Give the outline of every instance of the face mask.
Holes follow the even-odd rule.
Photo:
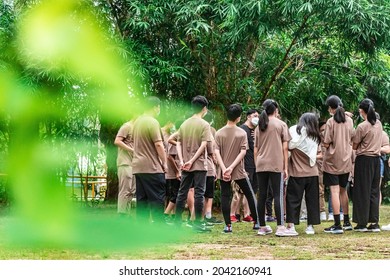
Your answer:
[[[259,118],[257,117],[253,117],[251,120],[252,125],[257,126],[259,121]]]

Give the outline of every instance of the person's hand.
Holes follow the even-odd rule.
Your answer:
[[[190,161],[187,162],[183,164],[185,165],[182,166],[182,170],[187,171],[189,171],[190,170],[192,166],[192,162]]]
[[[283,176],[284,174],[283,179],[285,182],[288,178],[288,170],[286,169],[284,169],[284,173]]]
[[[168,166],[166,162],[165,165],[164,163],[162,167],[163,167],[164,174],[165,173],[169,172],[168,171]]]

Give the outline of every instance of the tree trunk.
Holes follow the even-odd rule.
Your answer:
[[[108,201],[117,201],[118,191],[118,181],[116,161],[117,157],[117,148],[114,144],[114,140],[117,132],[119,128],[116,127],[116,125],[106,123],[102,123],[100,131],[100,138],[101,142],[105,145],[106,151],[107,178],[107,188],[105,200]]]

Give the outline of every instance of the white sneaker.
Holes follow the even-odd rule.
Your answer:
[[[268,226],[260,227],[257,234],[257,235],[264,236],[268,234],[271,234],[273,232],[271,227],[267,225]]]
[[[283,226],[281,226],[277,228],[275,235],[280,237],[297,236],[298,234],[295,229],[294,227],[287,228]]]
[[[315,234],[315,231],[312,225],[308,225],[305,231],[306,233],[307,234],[311,234],[309,235]]]
[[[390,231],[390,224],[386,225],[384,225],[380,228],[384,231]]]
[[[334,221],[334,218],[333,213],[329,213],[328,217],[328,221]]]
[[[326,221],[327,220],[326,216],[326,212],[321,212],[320,215],[320,220],[322,221]]]

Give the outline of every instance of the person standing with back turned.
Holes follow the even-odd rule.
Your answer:
[[[149,220],[151,215],[154,222],[165,223],[164,215],[165,193],[165,173],[167,169],[167,162],[162,133],[159,122],[154,118],[160,114],[160,101],[158,97],[151,96],[146,99],[143,115],[139,116],[135,121],[133,130],[134,144],[133,171],[136,178],[136,191],[137,205],[136,209],[137,219],[141,223]]]
[[[288,176],[288,143],[291,139],[286,123],[278,119],[279,109],[277,102],[271,99],[266,99],[262,105],[263,110],[259,118],[259,124],[256,130],[255,135],[254,152],[256,164],[256,169],[257,181],[259,188],[258,210],[260,226],[258,231],[258,235],[264,235],[272,233],[272,229],[266,226],[265,219],[265,212],[268,184],[272,187],[274,198],[274,205],[277,218],[277,229],[275,234],[278,236],[289,236],[290,232],[284,225],[284,182]]]
[[[217,132],[215,138],[216,148],[215,152],[219,166],[218,174],[217,176],[220,181],[221,189],[221,203],[222,211],[225,223],[224,233],[231,233],[232,229],[230,213],[231,182],[234,181],[238,184],[247,199],[255,225],[258,223],[257,206],[257,201],[248,176],[244,168],[244,160],[248,147],[247,133],[241,128],[237,127],[237,124],[240,120],[242,112],[241,106],[237,104],[229,105],[227,112],[227,124],[219,130]]]
[[[352,226],[349,221],[349,209],[347,187],[352,167],[352,148],[351,144],[354,131],[352,119],[346,115],[340,97],[333,95],[327,98],[326,103],[328,107],[328,111],[332,117],[327,120],[324,133],[323,147],[325,148],[323,158],[323,182],[325,186],[330,188],[334,220],[334,225],[323,230],[327,233],[342,234],[346,230],[352,230]],[[340,204],[344,213],[344,223],[341,227],[340,210]]]
[[[193,116],[184,121],[180,127],[178,132],[177,145],[177,151],[179,159],[179,164],[182,171],[181,182],[176,202],[176,210],[175,223],[178,225],[182,223],[182,215],[190,186],[194,186],[194,198],[195,220],[192,229],[198,232],[206,232],[211,230],[207,229],[203,222],[204,194],[205,194],[207,171],[207,148],[212,154],[212,141],[210,125],[208,122],[202,119],[207,112],[208,101],[204,96],[198,95],[193,98],[191,104],[193,112]]]
[[[376,116],[373,103],[370,99],[366,98],[359,104],[359,112],[364,121],[358,125],[353,141],[353,149],[356,150],[356,156],[354,170],[353,205],[353,222],[357,223],[354,230],[360,232],[380,232],[379,221],[380,166],[380,160],[382,132],[382,125]],[[371,224],[367,227],[367,223]]]

